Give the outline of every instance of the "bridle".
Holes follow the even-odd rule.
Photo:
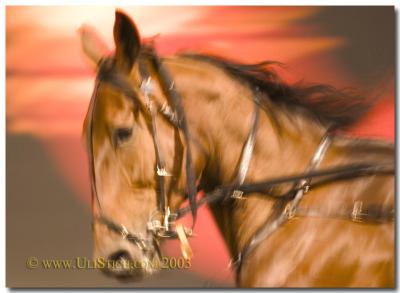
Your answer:
[[[190,209],[193,219],[192,227],[183,229],[184,236],[192,236],[197,213],[196,196],[197,190],[190,146],[188,128],[180,97],[173,86],[173,81],[169,77],[158,58],[150,47],[144,47],[142,53],[147,59],[141,59],[139,66],[142,82],[140,87],[145,99],[144,105],[137,97],[127,78],[116,69],[114,58],[105,58],[99,61],[95,87],[89,107],[88,115],[87,148],[91,181],[92,197],[99,209],[99,215],[94,220],[107,226],[109,230],[119,234],[125,239],[138,247],[141,251],[148,251],[151,246],[155,247],[159,253],[157,238],[178,238],[179,234],[175,229],[176,220],[180,217],[175,213],[171,213],[168,203],[166,191],[165,177],[171,176],[167,171],[161,147],[158,139],[156,119],[157,112],[160,111],[172,126],[182,133],[186,146],[186,183]],[[152,136],[156,156],[155,173],[157,185],[158,213],[162,219],[150,219],[147,225],[147,229],[153,236],[150,240],[131,232],[122,224],[117,224],[106,216],[102,209],[96,186],[96,176],[94,166],[93,141],[93,117],[97,99],[97,92],[101,83],[106,83],[121,91],[124,95],[132,100],[134,104],[144,115],[148,129]],[[164,76],[161,85],[164,91],[168,93],[169,102],[174,110],[168,105],[158,105],[152,98],[152,80],[147,67],[146,60]]]
[[[99,63],[95,87],[88,110],[88,117],[87,146],[93,199],[99,207],[99,215],[94,220],[105,225],[108,229],[118,234],[145,252],[151,251],[151,247],[155,247],[159,254],[158,239],[163,238],[180,238],[182,231],[176,231],[176,221],[191,211],[193,221],[191,228],[184,228],[182,233],[187,237],[192,236],[198,207],[207,203],[212,204],[229,200],[241,200],[253,193],[263,194],[268,197],[275,198],[281,203],[278,215],[268,218],[266,223],[256,232],[246,246],[233,261],[238,275],[244,258],[279,227],[294,217],[311,217],[315,215],[315,211],[299,209],[299,204],[310,188],[336,181],[366,176],[377,175],[394,174],[394,164],[378,164],[374,163],[356,164],[348,164],[336,167],[317,170],[334,138],[332,131],[328,131],[321,140],[304,173],[250,183],[244,183],[254,149],[260,114],[259,89],[253,89],[253,96],[254,108],[250,130],[243,147],[238,166],[237,175],[232,184],[220,186],[207,193],[200,199],[196,199],[197,187],[190,146],[191,139],[184,110],[182,106],[180,95],[175,88],[173,80],[156,53],[152,46],[143,46],[141,55],[139,59],[139,69],[142,81],[140,89],[145,99],[145,104],[138,99],[126,76],[118,71],[113,58],[105,58]],[[147,225],[147,230],[153,236],[144,239],[141,235],[130,232],[123,224],[118,224],[104,214],[96,187],[96,176],[94,168],[93,139],[93,115],[96,105],[97,91],[101,83],[107,83],[131,99],[137,108],[145,117],[148,129],[152,136],[156,159],[156,163],[154,167],[157,186],[158,212],[162,219],[150,219]],[[187,197],[189,201],[189,205],[171,213],[168,203],[168,195],[166,194],[165,177],[172,176],[167,170],[158,137],[156,117],[159,112],[183,137],[186,147],[185,162]],[[352,209],[339,212],[329,216],[349,219],[355,222],[380,223],[394,220],[394,209],[380,209],[374,206],[364,206],[359,202],[355,202]],[[156,74],[160,86],[168,100],[168,104],[160,105],[152,99],[153,91],[153,83],[149,68]],[[275,187],[288,183],[293,184],[289,192],[278,194],[271,192]]]

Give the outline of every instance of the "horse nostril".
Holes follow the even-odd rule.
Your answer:
[[[130,256],[129,252],[125,250],[118,250],[118,251],[114,253],[109,256],[109,260],[117,262],[120,261],[130,261],[133,259]]]
[[[120,281],[138,280],[142,279],[144,275],[145,271],[144,272],[145,267],[140,266],[141,262],[139,261],[134,261],[130,254],[127,250],[119,250],[109,255],[108,260],[108,266],[102,270],[105,274],[117,277]]]

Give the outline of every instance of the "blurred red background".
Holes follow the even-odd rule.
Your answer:
[[[131,7],[123,9],[132,16],[144,37],[160,34],[157,40],[157,47],[161,55],[170,54],[187,49],[216,54],[248,63],[264,60],[275,60],[288,64],[283,76],[290,81],[304,79],[308,81],[329,83],[338,87],[354,87],[369,96],[379,97],[379,102],[369,114],[349,131],[353,134],[394,140],[394,18],[393,8],[380,8],[286,7]],[[114,16],[114,7],[7,7],[6,12],[6,65],[7,71],[6,84],[7,134],[23,133],[31,135],[40,140],[58,167],[59,173],[73,189],[78,199],[89,209],[90,195],[86,156],[81,138],[82,125],[93,87],[95,73],[91,71],[81,51],[77,30],[83,24],[90,24],[99,31],[112,51],[113,46],[112,31]],[[232,273],[228,267],[229,257],[224,244],[207,208],[201,208],[197,225],[196,238],[191,241],[194,250],[193,271],[220,281],[232,280]],[[164,248],[170,253],[177,254],[177,243],[170,243]]]

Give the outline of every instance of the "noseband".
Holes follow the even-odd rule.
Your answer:
[[[201,199],[196,200],[197,189],[190,145],[190,137],[186,118],[179,93],[175,89],[173,80],[154,50],[151,46],[145,46],[139,61],[139,68],[142,81],[140,89],[145,99],[144,103],[137,97],[126,76],[116,70],[113,58],[104,59],[100,62],[97,74],[95,87],[90,104],[88,114],[88,154],[93,198],[99,207],[99,216],[94,219],[105,225],[110,230],[120,235],[143,251],[148,251],[152,245],[158,249],[158,238],[178,238],[182,233],[176,230],[176,220],[191,212],[193,220],[191,228],[184,228],[183,233],[187,236],[191,236],[195,224],[197,208],[206,203],[210,204],[228,200],[240,200],[253,193],[263,194],[269,197],[275,198],[284,203],[278,216],[270,219],[257,231],[246,246],[235,259],[234,263],[239,274],[242,261],[256,246],[270,235],[279,227],[295,216],[312,216],[314,211],[306,211],[299,208],[301,200],[311,187],[319,186],[330,182],[380,174],[394,174],[394,164],[378,164],[374,163],[356,164],[349,164],[337,167],[317,170],[334,138],[332,132],[328,131],[321,140],[304,173],[251,183],[244,183],[252,156],[259,122],[260,109],[258,88],[253,90],[254,109],[249,133],[242,149],[236,177],[232,184],[217,187],[213,191],[206,193]],[[93,141],[93,115],[96,104],[97,91],[101,83],[107,83],[132,100],[135,105],[144,115],[148,129],[152,136],[155,151],[156,163],[154,167],[157,186],[158,212],[162,219],[150,219],[147,225],[147,230],[152,236],[150,240],[134,233],[129,232],[124,225],[115,223],[103,213],[96,187],[96,176],[94,166]],[[189,205],[172,213],[168,204],[168,197],[165,186],[165,177],[172,176],[167,170],[158,138],[156,123],[156,117],[159,112],[184,138],[186,149],[186,186]],[[333,217],[350,219],[355,222],[369,222],[379,223],[394,220],[394,210],[377,209],[371,206],[364,207],[357,201],[353,208],[333,215]],[[153,99],[153,84],[149,68],[155,72],[161,88],[168,100],[168,104],[160,105]],[[277,195],[270,191],[276,187],[288,183],[293,184],[289,192]]]

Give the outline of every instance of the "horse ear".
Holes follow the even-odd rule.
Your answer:
[[[92,64],[94,68],[96,68],[100,60],[103,56],[108,55],[110,51],[105,42],[101,39],[99,35],[94,28],[87,25],[82,25],[79,30],[81,45],[84,54],[88,57]]]
[[[135,61],[139,54],[140,48],[140,36],[136,26],[129,16],[128,16],[123,12],[117,9],[115,15],[115,20],[113,32],[116,49],[115,57],[117,66],[122,70],[126,72],[130,72],[133,66]]]

